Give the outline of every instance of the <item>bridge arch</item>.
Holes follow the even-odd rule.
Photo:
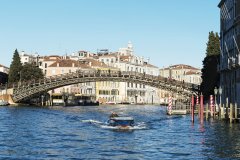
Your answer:
[[[79,71],[66,74],[58,75],[41,79],[37,81],[34,80],[26,82],[22,82],[21,85],[14,85],[13,90],[13,98],[14,102],[19,102],[25,99],[27,99],[34,95],[44,92],[50,91],[50,90],[69,85],[88,82],[112,81],[115,82],[126,82],[142,84],[147,85],[165,90],[171,91],[175,93],[179,93],[185,96],[189,97],[193,94],[197,94],[200,86],[189,83],[185,83],[178,81],[172,80],[159,76],[148,75],[143,73],[122,71],[114,71],[110,70],[106,71],[94,70],[89,71]]]

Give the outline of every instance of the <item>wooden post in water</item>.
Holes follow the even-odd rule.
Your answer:
[[[203,96],[201,93],[200,100],[200,119],[201,123],[203,123],[203,119],[204,113],[203,114],[204,110],[203,101]]]
[[[221,109],[221,105],[219,104],[218,119],[221,119],[222,110]]]
[[[221,119],[224,119],[225,118],[225,114],[224,110],[225,106],[226,105],[222,104],[221,111]]]
[[[206,115],[206,120],[208,120],[209,108],[208,102],[206,105],[205,117]]]
[[[238,112],[237,103],[235,103],[235,114],[234,119],[235,117],[235,122],[237,122],[238,118]]]
[[[229,115],[228,108],[228,98],[226,98],[226,106],[225,119],[227,121],[229,117],[229,116],[228,113]]]
[[[231,102],[230,104],[230,111],[229,118],[231,124],[233,121],[233,106]]]
[[[192,123],[194,123],[194,96],[192,94],[192,101],[191,105],[192,103],[191,109]]]

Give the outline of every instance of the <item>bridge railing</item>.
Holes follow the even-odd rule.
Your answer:
[[[187,83],[182,81],[178,81],[174,79],[170,79],[165,77],[160,76],[156,76],[143,73],[141,73],[133,71],[129,71],[111,70],[112,69],[106,70],[93,69],[91,70],[79,70],[75,72],[62,74],[61,75],[57,75],[46,77],[42,79],[32,79],[27,81],[23,81],[13,84],[8,84],[8,87],[17,87],[36,86],[52,82],[54,81],[58,81],[67,79],[72,78],[91,77],[110,77],[135,78],[144,80],[148,81],[152,81],[158,83],[164,83],[166,84],[184,88],[188,89],[192,89],[199,90],[199,85],[196,85],[191,83]]]

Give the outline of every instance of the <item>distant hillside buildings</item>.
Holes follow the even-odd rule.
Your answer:
[[[235,104],[233,103],[238,103],[236,104],[240,105],[240,0],[221,0],[218,6],[220,9],[221,19],[220,30],[221,28],[220,34],[221,44],[220,65],[219,64],[220,78],[220,86],[222,89],[222,94],[221,96],[224,104],[226,102],[226,98],[228,98],[229,102]]]

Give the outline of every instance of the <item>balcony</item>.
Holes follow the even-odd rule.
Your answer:
[[[240,23],[240,15],[238,15],[238,16],[234,18],[234,24],[237,25],[237,23]]]

